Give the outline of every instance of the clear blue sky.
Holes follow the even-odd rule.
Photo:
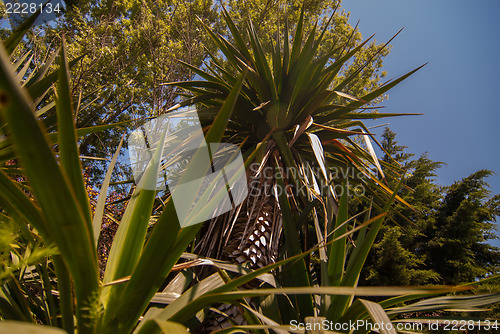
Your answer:
[[[384,61],[384,68],[388,73],[388,78],[395,78],[426,62],[427,66],[389,92],[389,99],[383,103],[386,107],[382,112],[424,113],[424,116],[412,116],[390,119],[390,128],[397,132],[399,144],[408,146],[411,153],[419,154],[427,151],[431,159],[448,163],[439,170],[438,183],[448,185],[467,176],[478,169],[490,169],[500,174],[500,151],[499,147],[500,105],[496,100],[500,95],[500,25],[498,17],[500,13],[500,0],[344,0],[341,7],[350,12],[350,22],[353,26],[360,19],[359,29],[365,38],[376,32],[377,42],[385,42],[401,28],[406,27],[393,42],[391,53]],[[500,175],[494,175],[488,179],[494,193],[500,193]]]

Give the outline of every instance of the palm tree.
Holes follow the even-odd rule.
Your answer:
[[[184,90],[187,99],[170,110],[196,103],[200,117],[208,128],[215,112],[221,106],[240,75],[247,73],[226,132],[225,140],[240,146],[247,162],[251,152],[258,151],[247,166],[247,178],[249,186],[249,196],[237,209],[214,219],[201,230],[203,236],[197,246],[198,253],[213,258],[228,259],[257,268],[274,262],[282,246],[289,256],[301,252],[307,239],[307,223],[297,227],[295,223],[308,206],[320,205],[323,209],[319,214],[324,222],[324,236],[331,234],[337,212],[339,186],[345,183],[350,191],[360,190],[359,198],[375,198],[374,207],[393,194],[383,181],[384,175],[371,144],[372,135],[362,121],[397,115],[379,113],[369,104],[420,68],[414,70],[396,80],[385,83],[363,97],[356,97],[343,90],[355,84],[359,73],[383,50],[376,51],[366,62],[344,74],[343,68],[349,65],[370,39],[351,49],[344,45],[335,44],[324,54],[318,52],[333,15],[317,35],[315,25],[306,37],[303,30],[304,16],[303,10],[291,42],[286,23],[282,37],[278,34],[274,43],[269,43],[271,49],[265,51],[252,23],[248,21],[245,30],[241,32],[224,9],[223,15],[231,33],[231,41],[204,26],[222,53],[222,58],[210,54],[210,63],[204,70],[184,64],[203,79],[169,83]],[[305,286],[310,278],[307,274],[300,277],[292,277],[289,283],[298,286]],[[304,261],[299,266],[306,267]],[[283,233],[285,241],[280,240]]]

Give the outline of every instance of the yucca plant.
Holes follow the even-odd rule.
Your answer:
[[[275,43],[260,42],[251,21],[247,22],[246,30],[240,32],[225,10],[224,16],[231,33],[232,42],[204,27],[222,52],[222,57],[211,55],[210,63],[204,71],[185,64],[203,80],[171,83],[189,93],[191,97],[177,106],[197,103],[201,115],[211,115],[224,101],[240,73],[247,73],[226,132],[226,140],[240,144],[251,153],[258,145],[262,151],[247,173],[251,190],[257,190],[259,195],[252,194],[236,215],[227,215],[213,220],[202,243],[198,246],[201,254],[215,257],[232,258],[240,262],[251,263],[254,267],[265,266],[277,257],[281,229],[284,234],[286,255],[291,256],[304,251],[304,237],[308,224],[298,227],[294,222],[304,208],[311,204],[315,197],[326,209],[321,213],[324,223],[321,234],[325,237],[335,229],[334,221],[338,205],[337,192],[333,189],[346,181],[351,185],[344,189],[353,190],[357,185],[379,199],[374,205],[379,209],[392,193],[384,184],[382,170],[373,150],[369,131],[360,120],[381,118],[396,115],[380,114],[366,107],[419,68],[361,97],[355,97],[342,90],[355,81],[358,75],[379,53],[374,54],[366,63],[348,76],[343,78],[343,69],[369,41],[367,40],[351,50],[346,49],[345,45],[335,45],[324,54],[317,54],[331,20],[316,34],[316,24],[306,37],[302,29],[304,17],[302,13],[291,43],[288,30],[277,36]],[[287,285],[307,285],[309,281],[305,263],[297,264],[298,275],[293,275]],[[367,146],[363,147],[353,137],[362,137]],[[341,177],[333,177],[331,168],[336,168]],[[272,50],[264,50],[262,45],[271,45]],[[303,308],[312,313],[311,303]],[[283,196],[272,194],[277,188]],[[222,240],[222,246],[216,245],[215,240]],[[284,212],[288,205],[290,212]],[[377,177],[374,171],[380,171]],[[290,190],[286,195],[284,189]]]
[[[351,191],[357,186],[379,199],[374,205],[380,209],[383,202],[393,193],[383,182],[383,173],[372,146],[372,135],[360,120],[395,116],[395,114],[382,114],[370,109],[370,103],[415,72],[418,68],[395,80],[387,83],[362,97],[355,97],[342,90],[355,81],[358,75],[379,53],[374,54],[366,63],[348,76],[344,78],[342,68],[348,65],[369,40],[350,50],[343,45],[335,45],[324,54],[317,54],[330,21],[328,21],[316,37],[316,25],[305,37],[303,30],[303,12],[291,43],[287,29],[274,43],[261,43],[250,21],[243,33],[238,30],[228,14],[224,11],[225,20],[232,34],[232,42],[205,27],[223,54],[219,57],[212,55],[209,63],[204,71],[185,64],[203,80],[170,83],[188,92],[189,98],[172,109],[194,103],[199,106],[200,116],[210,120],[210,116],[223,102],[239,74],[243,72],[247,73],[225,136],[226,140],[237,143],[250,152],[258,146],[262,149],[259,156],[254,162],[258,165],[247,173],[253,183],[253,188],[271,190],[277,185],[274,168],[280,167],[286,175],[282,175],[284,185],[291,190],[293,207],[304,207],[309,201],[304,191],[296,190],[312,189],[318,193],[322,193],[327,211],[326,219],[330,225],[336,211],[338,197],[333,187],[339,187],[343,181],[348,181]],[[268,190],[259,200],[253,199],[252,205],[247,204],[241,215],[232,220],[246,224],[250,222],[269,221],[269,235],[273,230],[280,231],[273,225],[280,224],[281,209],[277,209],[277,202]],[[231,240],[244,250],[229,244],[230,255],[241,259],[245,253],[248,260],[249,240],[242,240],[253,234],[256,228],[229,227],[218,219],[212,222],[219,228],[209,230],[215,233],[225,230],[240,235],[236,239],[224,234],[218,234],[216,239]],[[205,255],[213,255],[211,245],[202,245]],[[358,142],[357,137],[363,137],[365,148]],[[263,44],[272,46],[271,50],[263,50]],[[277,251],[261,248],[261,253]],[[269,254],[263,258],[273,258],[275,254]],[[332,168],[336,169],[337,175],[332,175]],[[260,171],[273,170],[266,175]],[[291,230],[285,226],[284,234]]]
[[[417,71],[420,67],[395,80],[390,81],[363,96],[355,97],[344,90],[356,81],[358,75],[379,53],[375,53],[361,66],[345,77],[343,70],[370,39],[351,49],[346,49],[345,45],[335,45],[324,54],[318,54],[329,20],[318,33],[316,24],[306,36],[302,29],[304,17],[302,12],[292,40],[287,29],[272,42],[260,40],[250,20],[242,31],[238,29],[225,10],[224,17],[231,33],[230,38],[214,33],[209,27],[205,28],[221,51],[221,55],[210,55],[210,62],[203,70],[185,64],[202,79],[172,83],[188,98],[171,109],[197,103],[200,115],[210,122],[212,113],[220,107],[242,73],[246,75],[224,138],[251,152],[258,147],[260,151],[247,173],[251,191],[248,199],[237,210],[213,220],[203,231],[197,250],[201,255],[229,260],[255,268],[264,267],[279,257],[288,258],[310,250],[310,239],[326,246],[317,252],[320,264],[319,277],[315,278],[310,261],[298,260],[291,266],[277,271],[277,283],[283,286],[339,286],[356,287],[363,264],[388,211],[392,200],[403,202],[388,186],[372,145],[376,140],[362,121],[403,115],[378,113],[373,107],[373,103],[390,89]],[[268,309],[280,310],[278,318],[283,324],[291,320],[321,314],[334,321],[346,320],[359,305],[351,296],[323,297],[320,304],[310,295],[295,298],[292,304],[285,298],[275,300]],[[354,200],[367,204],[371,202],[371,209],[364,222],[347,217],[347,196],[339,203],[339,194],[349,192]],[[395,169],[397,177],[403,177],[402,173]],[[271,49],[265,50],[262,45],[270,45]],[[360,230],[352,238],[346,236]]]
[[[114,241],[103,280],[99,278],[96,250],[107,190],[110,182],[111,172],[118,156],[119,147],[112,160],[95,211],[90,210],[78,154],[77,138],[104,127],[75,129],[73,121],[78,107],[71,101],[69,72],[64,39],[60,49],[40,72],[31,73],[20,67],[26,56],[12,65],[9,57],[35,18],[36,14],[10,36],[0,47],[0,105],[2,165],[0,172],[0,218],[3,224],[13,225],[23,239],[17,247],[11,240],[15,237],[3,238],[12,250],[6,252],[5,257],[9,263],[4,267],[0,311],[2,320],[14,320],[62,327],[66,332],[95,333],[127,333],[133,330],[159,288],[199,229],[200,225],[181,229],[171,199],[166,201],[145,244],[147,230],[156,194],[154,190],[137,189],[130,200]],[[221,295],[256,278],[270,268],[260,272],[246,271],[239,266],[223,267],[244,275],[234,282],[211,285],[198,295],[188,291],[180,297],[176,294],[176,301],[163,318],[187,322],[208,304],[198,302],[198,307],[183,307],[188,303],[209,293],[208,305],[219,299]],[[220,142],[242,82],[243,75],[220,110],[205,137],[208,142]],[[184,330],[182,326],[163,321],[158,318],[141,327],[141,332]],[[23,331],[30,326],[24,324],[1,322],[0,329],[7,331]],[[159,168],[160,160],[146,171],[146,177],[155,178]],[[50,73],[50,66],[59,55],[59,67]],[[47,92],[53,85],[55,98],[52,103]],[[41,326],[38,332],[54,332]],[[43,99],[48,99],[46,106],[38,106]],[[8,236],[10,230],[4,229],[2,237]],[[183,269],[198,263],[180,265]],[[246,160],[252,161],[255,153]],[[40,286],[42,291],[32,290]]]

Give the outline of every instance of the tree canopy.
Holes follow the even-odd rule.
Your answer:
[[[319,1],[226,1],[200,0],[186,1],[148,1],[130,0],[108,1],[86,0],[67,2],[66,13],[49,24],[39,25],[26,41],[24,48],[19,48],[18,55],[30,48],[39,59],[39,66],[60,43],[61,33],[65,34],[68,44],[68,53],[71,60],[84,55],[72,68],[73,85],[72,94],[78,106],[77,126],[84,127],[134,120],[141,121],[148,117],[158,116],[179,101],[179,90],[164,83],[188,80],[194,78],[195,74],[180,62],[186,62],[196,68],[213,66],[206,57],[219,51],[202,26],[202,22],[227,38],[231,38],[227,27],[221,24],[221,12],[224,6],[238,27],[251,19],[261,40],[266,41],[265,49],[271,48],[277,32],[283,34],[284,26],[288,25],[290,31],[294,31],[302,8],[306,18],[303,29],[306,34],[317,24],[323,24],[335,10],[333,21],[325,35],[320,52],[328,50],[335,42],[345,47],[338,52],[351,49],[362,40],[361,34],[348,23],[349,15],[340,8],[340,0]],[[389,47],[372,40],[343,68],[337,80],[353,75],[357,76],[345,90],[355,96],[361,96],[377,87],[386,73],[381,70],[383,57],[389,53]],[[83,156],[102,157],[109,156],[118,143],[121,130],[116,127],[103,133],[88,136],[79,144]],[[98,174],[103,164],[94,160],[87,163],[94,174]],[[137,121],[123,125],[137,125]],[[332,54],[331,59],[335,58],[339,54]]]

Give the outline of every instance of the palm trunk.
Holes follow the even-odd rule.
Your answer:
[[[268,163],[261,164],[259,171],[254,164],[246,170],[249,194],[239,207],[224,215],[214,218],[205,228],[202,239],[196,249],[197,253],[203,256],[239,263],[254,269],[263,267],[276,261],[282,226],[281,213],[274,191],[276,184],[274,176],[274,169],[270,164],[270,158]],[[240,308],[234,305],[221,304],[217,306],[217,311],[212,313],[209,318],[202,324],[200,332],[204,333],[223,328],[227,328],[231,325],[228,318],[237,323],[243,324],[245,321]],[[199,273],[199,280],[211,273],[209,268],[202,268]],[[255,280],[245,286],[255,288],[260,282]]]

